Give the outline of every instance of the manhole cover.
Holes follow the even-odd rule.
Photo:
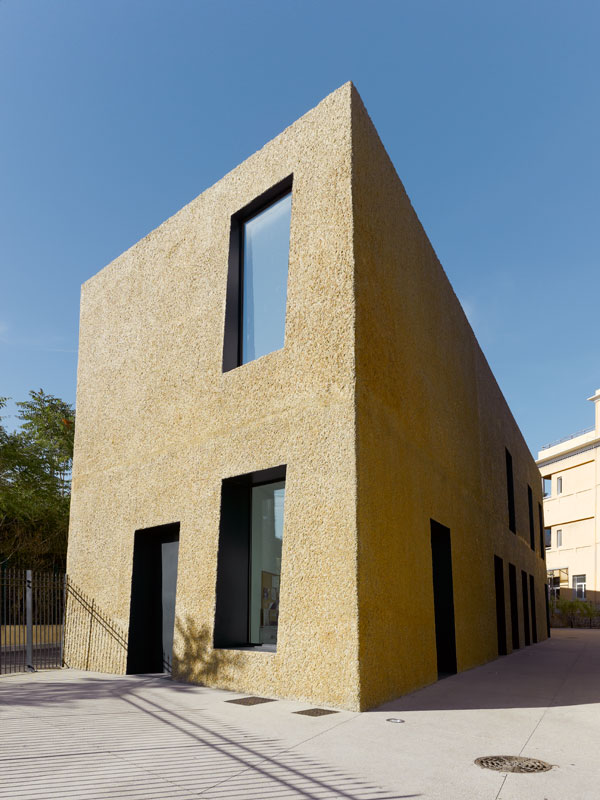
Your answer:
[[[315,717],[320,716],[337,713],[339,713],[335,711],[321,708],[313,708],[309,709],[293,712],[294,713],[302,715],[313,716]]]
[[[275,701],[271,699],[253,696],[249,696],[231,700],[225,701],[229,703],[244,705],[247,706],[251,706],[264,703],[273,702]]]
[[[548,771],[554,766],[539,759],[516,756],[490,756],[486,757],[477,758],[474,763],[483,768],[504,772],[519,773],[531,773]]]

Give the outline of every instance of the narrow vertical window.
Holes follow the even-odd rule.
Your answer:
[[[505,605],[504,572],[503,561],[499,556],[494,556],[495,590],[497,629],[498,655],[507,655],[506,621]]]
[[[514,491],[513,472],[512,457],[507,448],[506,450],[506,468],[507,490],[508,513],[509,521],[509,529],[516,534],[515,504],[514,501]]]
[[[557,495],[558,495],[562,494],[563,488],[563,481],[562,477],[558,477],[557,480]]]
[[[551,496],[551,476],[547,476],[542,478],[543,497],[546,498]]]
[[[586,574],[580,575],[574,575],[572,580],[575,599],[580,600],[586,600]]]
[[[535,553],[535,533],[534,524],[533,501],[532,490],[529,484],[527,488],[528,492],[528,506],[529,518],[530,540],[530,544],[531,548]]]
[[[538,642],[537,627],[536,601],[535,594],[535,584],[533,575],[529,575],[530,599],[531,612],[532,634],[532,640],[534,644]]]
[[[285,488],[286,466],[277,467],[226,479],[222,481],[221,512],[217,573],[215,624],[213,641],[216,648],[259,648],[265,650],[275,650],[278,633]]]
[[[249,642],[255,645],[276,644],[279,618],[279,603],[285,486],[285,480],[252,487],[251,506],[251,520],[250,587]]]
[[[292,180],[290,176],[235,214],[231,221],[230,250],[227,290],[223,364],[224,372],[284,347],[292,196],[291,192]]]
[[[512,564],[509,563],[509,592],[511,619],[512,639],[512,646],[513,650],[519,649],[520,645],[519,630],[518,608],[517,589],[517,580],[516,567]]]
[[[545,559],[544,521],[543,514],[542,504],[538,502],[538,516],[539,524],[540,546],[540,550],[542,558]]]
[[[556,533],[557,537],[557,541],[556,544],[557,548],[562,547],[562,529],[557,529]]]
[[[525,645],[528,646],[531,644],[530,621],[529,602],[529,594],[528,575],[523,569],[521,572],[522,588],[522,607],[524,627],[524,633]]]
[[[457,661],[453,591],[452,559],[451,552],[451,534],[450,529],[432,519],[430,523],[431,533],[433,592],[438,678],[457,672]]]
[[[551,533],[551,529],[550,527],[546,527],[545,529],[544,527],[544,535],[545,549],[551,549],[552,543]]]

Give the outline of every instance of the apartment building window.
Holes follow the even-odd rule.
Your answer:
[[[586,574],[581,575],[574,575],[572,579],[573,592],[575,599],[580,600],[586,600]]]
[[[516,533],[516,520],[515,513],[514,490],[513,472],[512,457],[508,449],[505,450],[506,458],[507,493],[509,528],[513,533]]]
[[[543,497],[545,498],[551,496],[551,476],[547,477],[543,477],[542,479]]]
[[[214,647],[219,648],[251,647],[274,651],[277,642],[280,593],[286,466],[277,467],[222,480],[220,535],[217,563],[217,590],[214,635]]]
[[[292,196],[292,177],[290,176],[232,216],[231,224],[229,267],[228,275],[223,361],[223,372],[225,372],[284,347]]]
[[[557,480],[557,493],[558,495],[562,494],[563,488],[563,481],[562,477],[558,477]]]
[[[542,504],[538,502],[538,518],[539,524],[540,546],[540,550],[542,558],[545,559],[545,542],[544,533],[545,531],[544,526],[543,511]]]
[[[552,545],[551,536],[551,528],[549,527],[545,527],[544,530],[544,537],[545,549],[550,549]]]
[[[557,548],[562,547],[562,529],[557,529],[556,534],[557,539],[556,544]]]

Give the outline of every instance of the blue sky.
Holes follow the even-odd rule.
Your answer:
[[[34,387],[75,402],[79,289],[83,282],[347,80],[354,81],[471,322],[495,374],[531,449],[593,423],[593,407],[584,400],[600,385],[600,247],[599,242],[600,144],[600,4],[595,0],[492,2],[305,0],[0,0],[0,394],[23,400]]]

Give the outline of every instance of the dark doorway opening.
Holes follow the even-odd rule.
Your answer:
[[[519,649],[520,646],[519,633],[518,606],[517,591],[516,567],[512,564],[509,563],[509,586],[510,606],[511,616],[512,638],[512,646],[513,650]]]
[[[498,640],[498,655],[507,655],[506,621],[505,602],[504,576],[503,561],[499,556],[494,556],[495,587],[496,601],[497,634]]]
[[[529,646],[531,643],[530,626],[529,603],[529,598],[528,577],[526,572],[523,569],[521,573],[522,583],[522,599],[523,611],[524,629],[525,645]]]
[[[445,677],[457,673],[457,664],[455,630],[450,529],[431,519],[431,538],[434,606],[438,677]]]
[[[530,600],[531,610],[532,632],[532,640],[534,644],[538,642],[537,629],[536,607],[534,578],[533,575],[529,575]]]
[[[179,534],[179,523],[175,523],[135,531],[128,648],[127,674],[171,672],[175,611]]]

